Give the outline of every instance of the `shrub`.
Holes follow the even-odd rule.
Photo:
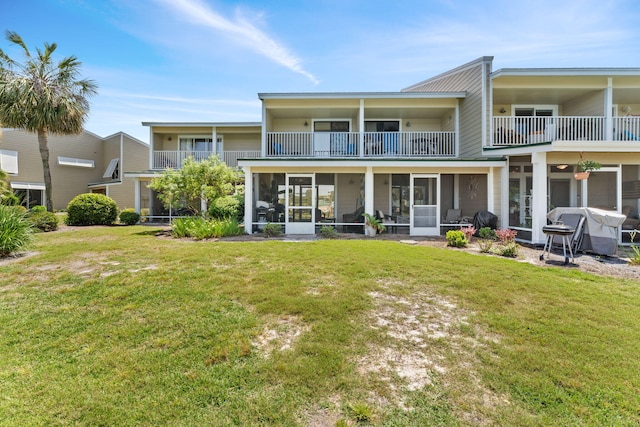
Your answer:
[[[483,227],[478,230],[478,234],[480,238],[478,242],[480,252],[485,253],[489,253],[493,245],[493,241],[495,240],[496,236],[495,231],[489,227]]]
[[[336,237],[337,233],[334,227],[332,226],[327,225],[323,225],[320,229],[320,234],[325,238],[331,239]]]
[[[447,241],[448,246],[459,247],[466,247],[468,242],[466,238],[464,233],[460,230],[448,230],[445,237]]]
[[[225,220],[206,220],[200,217],[178,218],[172,222],[173,232],[173,236],[177,238],[188,237],[200,240],[210,238],[217,238],[244,234],[244,230],[235,219]]]
[[[45,207],[44,211],[32,211],[28,213],[26,217],[30,224],[36,229],[45,232],[49,232],[54,231],[58,229],[58,217],[52,212],[48,212]]]
[[[68,225],[78,225],[82,226],[89,225],[110,225],[114,223],[117,217],[117,206],[114,200],[104,195],[95,193],[80,194],[70,201],[67,207],[68,215],[66,220]]]
[[[126,225],[133,225],[137,224],[140,220],[140,214],[139,214],[132,209],[126,209],[122,211],[121,211],[119,215],[119,218],[120,222]]]
[[[30,211],[35,213],[40,212],[46,212],[47,210],[45,206],[41,205],[36,205],[32,207],[31,206]]]
[[[463,232],[468,243],[471,242],[471,238],[476,232],[476,231],[475,227],[471,226],[464,226],[466,227],[461,227],[460,231],[462,231]]]
[[[147,222],[149,218],[150,209],[148,208],[141,208],[140,211],[140,215],[141,217],[140,222]]]
[[[495,254],[500,255],[506,257],[515,258],[518,254],[519,245],[513,241],[508,243],[497,246],[493,251]]]
[[[17,251],[26,247],[30,242],[32,238],[32,228],[25,216],[20,210],[12,206],[8,206],[0,205],[0,256],[7,256]]]
[[[263,231],[267,236],[268,237],[276,237],[281,235],[282,233],[282,229],[281,225],[274,223],[268,223],[263,227]]]
[[[237,196],[233,196],[225,196],[215,199],[211,204],[208,211],[209,217],[216,219],[237,219],[245,213],[241,211],[241,201]]]
[[[508,228],[497,230],[495,232],[496,237],[499,239],[501,243],[506,244],[514,242],[517,234],[517,230],[512,230]]]

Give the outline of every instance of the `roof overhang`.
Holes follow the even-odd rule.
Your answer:
[[[259,93],[258,95],[261,100],[274,99],[305,99],[309,100],[318,99],[441,99],[446,98],[460,99],[466,97],[466,92],[462,91],[456,92],[329,92],[307,93]]]

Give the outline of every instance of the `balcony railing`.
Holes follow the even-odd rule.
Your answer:
[[[493,146],[507,146],[533,144],[558,140],[565,141],[585,140],[600,141],[605,139],[605,118],[594,116],[590,117],[580,116],[517,117],[512,116],[508,117],[494,117],[493,126]]]
[[[457,156],[457,143],[456,132],[299,132],[268,132],[267,137],[266,157],[320,158],[344,158],[367,157],[396,158],[414,157],[425,158],[449,158]]]
[[[213,153],[209,151],[153,151],[153,169],[179,168],[187,157],[191,157],[198,162],[209,158]],[[248,159],[261,158],[261,152],[257,150],[252,150],[248,151],[223,151],[220,156],[224,163],[235,168],[238,164],[238,159],[244,158]]]
[[[614,132],[613,137],[615,141],[640,141],[640,117],[634,116],[626,116],[622,117],[613,117],[613,128]]]

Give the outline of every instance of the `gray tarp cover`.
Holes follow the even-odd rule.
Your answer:
[[[547,218],[552,222],[557,221],[560,216],[565,213],[570,214],[580,214],[584,215],[586,219],[583,239],[581,249],[587,251],[602,255],[613,255],[617,254],[618,240],[618,228],[625,220],[627,216],[611,211],[594,208],[559,207],[552,210],[547,214]]]

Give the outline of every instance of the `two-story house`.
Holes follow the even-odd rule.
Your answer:
[[[245,225],[248,232],[257,231],[267,222],[281,223],[286,234],[313,234],[322,225],[332,225],[340,231],[362,231],[363,213],[382,214],[390,232],[414,235],[439,235],[455,222],[472,218],[477,211],[490,211],[498,216],[499,226],[519,229],[519,237],[539,244],[545,239],[542,229],[552,206],[592,206],[638,215],[640,188],[640,125],[632,113],[640,110],[640,69],[512,69],[492,70],[493,57],[483,57],[397,92],[297,93],[261,93],[262,121],[258,123],[142,123],[150,127],[151,153],[149,170],[133,174],[140,181],[138,200],[143,192],[155,216],[167,214],[144,184],[165,167],[177,167],[185,156],[203,157],[217,152],[225,161],[246,171]],[[604,165],[587,180],[577,180],[573,174],[579,159],[595,160]]]

